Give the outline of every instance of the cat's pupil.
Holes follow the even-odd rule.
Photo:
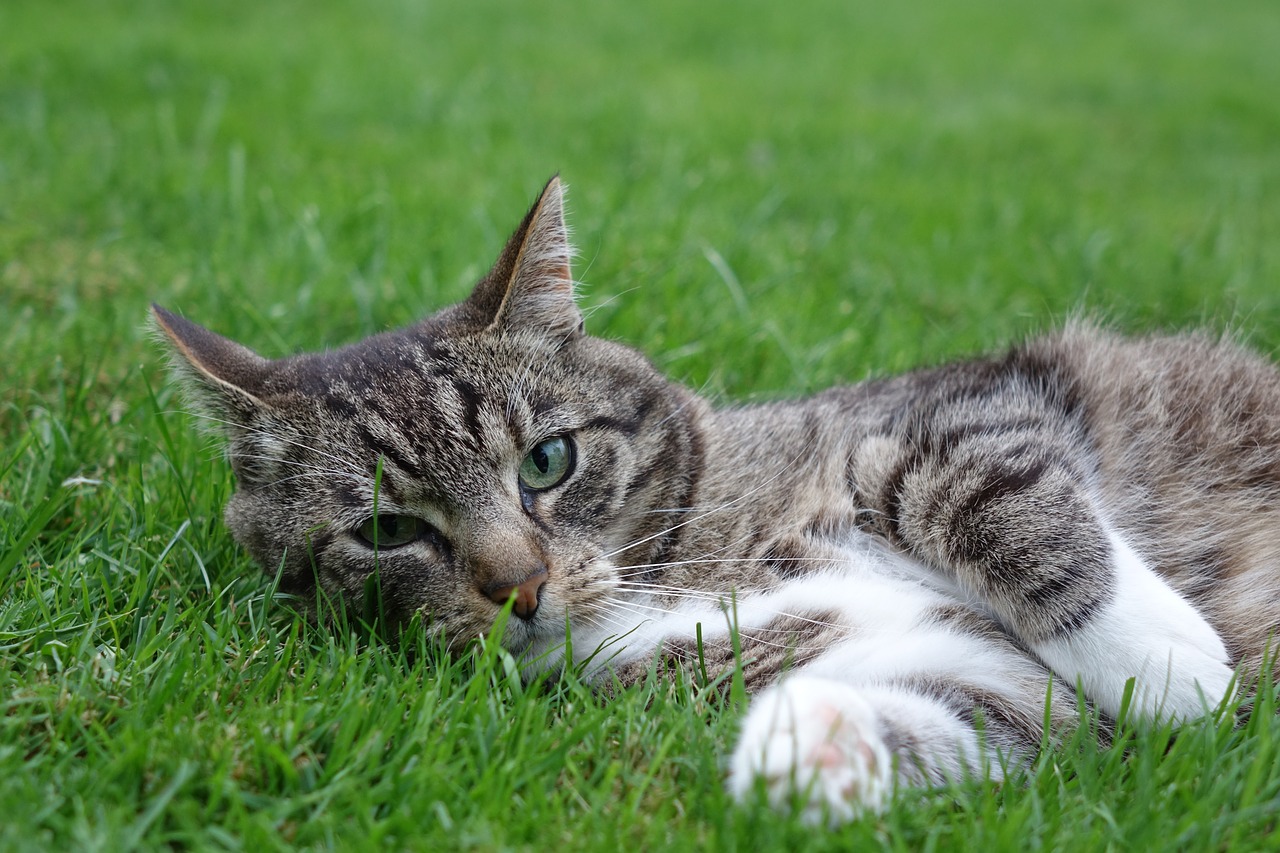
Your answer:
[[[548,456],[542,445],[534,449],[531,455],[533,463],[541,473],[546,474],[550,466],[550,461]]]

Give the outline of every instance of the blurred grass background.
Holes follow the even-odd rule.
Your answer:
[[[695,694],[632,697],[607,710],[582,693],[530,698],[493,672],[474,681],[316,636],[271,605],[269,582],[233,548],[218,519],[230,476],[179,409],[142,322],[153,299],[271,355],[340,344],[410,320],[466,294],[550,173],[565,178],[592,331],[637,344],[673,375],[724,399],[784,396],[997,346],[1083,310],[1135,331],[1202,324],[1232,327],[1269,352],[1280,344],[1280,11],[1268,0],[1018,3],[1005,0],[594,3],[408,2],[5,0],[0,7],[0,694],[0,847],[359,845],[592,849],[597,835],[634,847],[776,843],[1063,847],[1263,844],[1279,802],[1268,727],[1203,732],[1204,752],[1160,762],[1161,744],[1102,753],[1107,779],[1089,782],[1087,755],[1064,771],[1052,760],[1022,793],[987,789],[900,805],[887,819],[819,838],[783,820],[726,809],[717,762],[734,724]]]

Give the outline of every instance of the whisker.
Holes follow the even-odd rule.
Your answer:
[[[638,291],[641,287],[637,286],[625,289],[602,301],[582,310],[584,320],[590,319],[596,312],[620,299],[622,297],[634,291]],[[584,276],[587,270],[583,270]]]
[[[638,513],[643,515],[660,514],[687,513],[704,511],[702,507],[670,507],[666,508],[658,508]]]
[[[288,459],[284,459],[262,454],[239,454],[238,458],[248,460],[257,460],[292,467],[305,469],[324,475],[356,478],[362,481],[372,482],[372,478],[362,474],[358,475],[354,473]]]
[[[760,638],[757,634],[762,633],[768,633],[789,634],[786,630],[761,627],[752,627],[746,628],[738,627],[739,634],[748,638],[753,642],[776,648],[812,651],[823,649],[827,646],[804,646],[788,643],[778,643]],[[680,615],[679,611],[632,601],[621,606],[637,608],[660,613],[666,615]],[[775,615],[784,616],[792,618],[822,627],[842,627],[833,623],[828,623],[778,611]],[[712,644],[704,639],[704,646]],[[723,645],[713,646],[722,649]]]
[[[665,653],[687,663],[694,659],[677,647],[673,647],[666,644],[666,637],[655,646],[653,650],[661,649]],[[634,612],[624,604],[608,599],[603,599],[594,603],[598,606],[611,609],[615,612],[621,612],[628,616],[635,616]],[[727,646],[708,641],[703,643],[705,647],[720,651],[727,650]],[[645,618],[646,622],[651,621]]]
[[[601,559],[609,559],[619,554],[660,537],[719,512],[722,512],[751,498],[783,476],[790,466],[782,466],[776,473],[766,479],[754,488],[716,507],[710,509],[703,513],[632,542],[609,553],[602,555]],[[814,441],[810,441],[800,448],[792,461],[802,458]]]
[[[640,582],[621,580],[616,582],[612,585],[626,589],[644,592],[658,590],[672,593],[681,597],[697,600],[724,601],[725,595],[707,591],[695,590],[669,585],[651,584]],[[741,597],[758,594],[762,590],[736,590],[732,594]]]
[[[628,633],[635,626],[630,626],[623,620],[602,609],[598,606],[600,602],[590,602],[581,606],[592,608],[582,616],[590,616],[597,620],[596,625],[599,626],[599,620],[604,620],[611,627],[617,628],[621,632],[618,636]]]
[[[741,558],[696,558],[656,563],[628,565],[617,577],[625,578],[648,574],[648,569],[674,567],[686,565],[718,564],[727,563],[760,563],[765,561],[757,557],[743,557]],[[780,557],[768,559],[768,562],[781,563],[826,563],[836,565],[856,565],[858,560],[851,558],[827,557]]]
[[[661,420],[656,423],[653,427],[655,429],[660,427],[684,411],[694,398],[691,397],[683,402],[670,413]]]
[[[272,481],[274,485],[278,485],[301,479],[339,478],[352,480],[362,485],[367,482],[365,479],[356,477],[355,475],[343,473],[317,471],[319,472],[305,472],[292,475]]]
[[[344,471],[340,471],[293,461],[255,454],[239,455],[239,459],[250,460],[259,460],[291,467],[304,469],[302,472],[274,480],[273,483],[277,485],[300,479],[313,478],[338,479],[353,481],[358,485],[367,486],[372,486],[372,482],[369,478]]]
[[[686,591],[673,587],[665,587],[671,591],[673,596],[701,602],[706,601],[720,604],[727,609],[735,599],[740,600],[757,592],[746,589],[728,597],[694,591]],[[800,622],[826,628],[837,628],[847,631],[849,627],[840,623],[817,619],[786,610],[767,607],[766,612],[769,616],[793,619]],[[763,627],[741,629],[749,631],[764,631],[772,633],[789,633],[787,629]],[[644,584],[618,584],[625,588],[646,589]],[[756,602],[755,607],[761,606]],[[674,610],[667,612],[678,613]]]

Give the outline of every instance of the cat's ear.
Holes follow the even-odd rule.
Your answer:
[[[490,272],[479,284],[467,302],[487,323],[490,328],[532,328],[557,336],[568,336],[581,332],[583,319],[576,304],[570,264],[573,253],[564,216],[564,188],[557,175],[551,179],[506,245]]]
[[[192,401],[203,413],[227,426],[246,426],[267,407],[259,398],[264,381],[270,373],[272,362],[245,347],[160,307],[152,304],[152,317],[157,336],[169,348],[172,363]]]

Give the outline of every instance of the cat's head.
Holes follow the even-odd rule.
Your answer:
[[[271,360],[157,306],[153,314],[193,405],[223,433],[238,489],[226,508],[226,521],[237,539],[268,572],[280,571],[283,588],[310,597],[320,589],[363,615],[375,603],[392,626],[418,612],[454,642],[488,631],[505,602],[516,597],[503,641],[511,648],[539,646],[564,633],[567,620],[607,620],[605,605],[627,567],[649,562],[680,507],[687,505],[698,449],[692,396],[668,382],[635,350],[586,335],[574,296],[561,184],[552,179],[470,298],[408,328],[382,334],[334,351]]]

